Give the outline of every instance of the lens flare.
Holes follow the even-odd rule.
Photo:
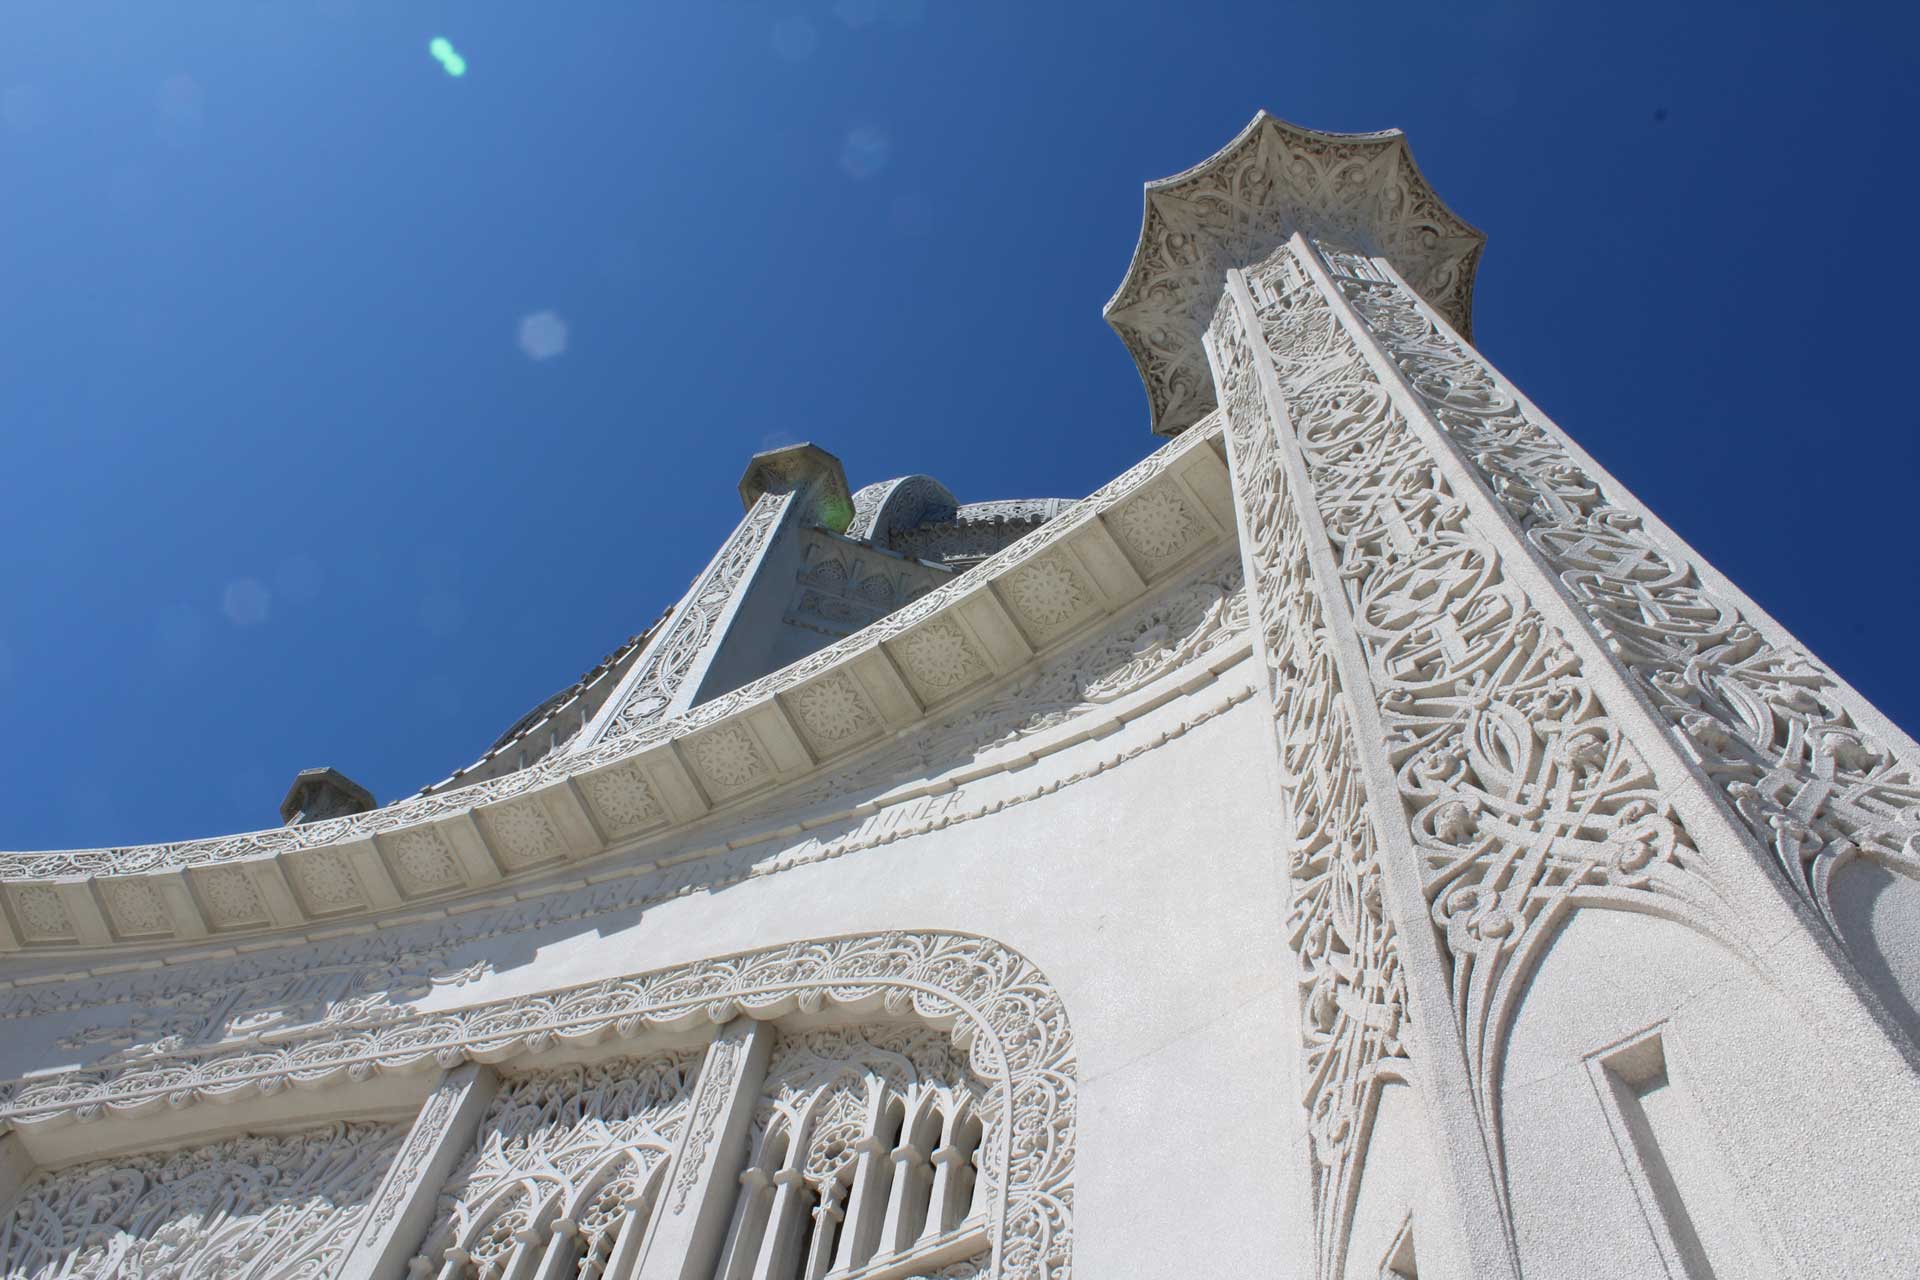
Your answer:
[[[449,40],[444,37],[435,37],[429,44],[429,54],[440,63],[449,76],[459,77],[465,74],[467,64],[465,60],[454,48]]]

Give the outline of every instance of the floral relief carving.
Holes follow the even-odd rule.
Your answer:
[[[735,1085],[744,1056],[741,1044],[737,1039],[721,1038],[711,1046],[701,1071],[700,1092],[674,1181],[672,1209],[675,1214],[683,1213],[705,1166],[707,1154],[728,1098]]]
[[[938,694],[950,693],[973,682],[988,672],[989,668],[954,621],[937,618],[894,641],[905,668],[917,682]]]
[[[1351,1199],[1366,1155],[1360,1141],[1379,1081],[1404,1056],[1405,980],[1394,930],[1382,907],[1377,834],[1371,821],[1349,707],[1328,641],[1327,621],[1310,565],[1306,534],[1254,376],[1255,353],[1234,324],[1230,305],[1224,304],[1212,336],[1224,368],[1220,391],[1237,486],[1246,521],[1244,552],[1251,574],[1250,604],[1263,641],[1264,680],[1275,714],[1290,889],[1285,931],[1299,963],[1304,1092],[1314,1196],[1317,1274],[1327,1278],[1341,1273]]]
[[[462,1088],[458,1083],[444,1081],[433,1092],[415,1119],[404,1147],[392,1166],[366,1224],[366,1233],[370,1236],[383,1232],[420,1190],[417,1184],[422,1167],[443,1138]]]
[[[539,801],[530,797],[520,802],[498,806],[487,812],[487,824],[504,863],[510,870],[537,865],[563,857],[566,852],[565,844]]]
[[[208,869],[196,873],[199,890],[213,923],[222,926],[239,926],[266,923],[269,918],[266,906],[248,868],[238,866]]]
[[[157,890],[148,880],[141,878],[129,878],[122,880],[102,880],[98,885],[115,930],[124,935],[163,933],[172,929],[171,917]]]
[[[366,1215],[367,1207],[400,1143],[401,1129],[389,1124],[340,1124],[288,1136],[243,1136],[167,1153],[93,1161],[35,1176],[23,1189],[0,1235],[0,1264],[17,1280],[172,1280],[187,1277],[218,1277],[222,1280],[303,1280],[336,1274]]]
[[[334,851],[321,850],[306,855],[294,863],[296,880],[310,908],[321,913],[364,905],[365,898],[356,875],[344,856]]]
[[[1004,589],[1015,611],[1034,628],[1044,634],[1058,629],[1081,613],[1090,602],[1090,592],[1061,552],[1038,559],[1004,578]]]
[[[829,747],[836,746],[862,735],[877,724],[876,715],[845,671],[827,675],[800,687],[786,697],[802,727],[815,742]]]
[[[1447,209],[1421,176],[1399,131],[1335,135],[1296,127],[1262,112],[1233,142],[1201,164],[1175,177],[1149,184],[1139,241],[1126,278],[1104,311],[1133,356],[1148,390],[1155,431],[1175,435],[1203,417],[1216,399],[1201,342],[1227,270],[1260,262],[1300,227],[1368,246],[1400,263],[1415,287],[1464,330],[1469,326],[1473,278],[1484,237]]]
[[[1183,498],[1170,487],[1163,487],[1139,496],[1115,509],[1112,520],[1124,544],[1149,563],[1170,561],[1184,552],[1200,531],[1200,523]]]
[[[13,899],[23,930],[30,938],[63,939],[73,936],[74,929],[65,904],[56,889],[42,885],[28,885],[13,890]]]
[[[114,1051],[100,1062],[144,1060],[225,1043],[249,1043],[296,1028],[354,1028],[404,1018],[412,1003],[437,988],[464,986],[491,971],[487,961],[453,962],[446,946],[416,938],[403,941],[379,939],[305,948],[295,955],[237,965],[230,963],[184,965],[169,973],[130,982],[82,984],[64,999],[22,998],[6,1011],[12,1018],[115,1003],[136,1005],[125,1021],[81,1027],[55,1041],[60,1048],[79,1050],[105,1046]]]
[[[628,834],[659,822],[667,816],[640,764],[628,764],[581,776],[579,782],[582,790],[609,833],[616,835]]]
[[[782,1125],[801,1149],[800,1170],[820,1194],[829,1193],[835,1180],[844,1180],[883,1097],[901,1102],[904,1114],[916,1113],[925,1098],[938,1100],[948,1112],[975,1112],[985,1104],[985,1089],[946,1034],[923,1027],[883,1026],[820,1030],[782,1037],[769,1065],[762,1097],[753,1116],[756,1137]]]
[[[760,746],[744,725],[730,722],[690,738],[687,748],[702,778],[724,793],[742,790],[771,776],[771,768]]]
[[[762,494],[685,597],[661,635],[649,645],[614,696],[620,704],[591,742],[581,741],[584,748],[625,737],[659,724],[691,669],[708,646],[726,608],[792,502],[793,494]]]
[[[418,896],[465,884],[465,878],[445,837],[436,828],[425,826],[405,829],[389,837],[390,864],[401,889],[410,896]]]
[[[1740,600],[1710,584],[1683,547],[1654,533],[1633,505],[1583,465],[1551,425],[1515,396],[1477,356],[1431,321],[1414,300],[1363,258],[1334,261],[1340,289],[1410,383],[1431,418],[1523,530],[1529,543],[1584,609],[1594,629],[1669,723],[1680,747],[1721,790],[1732,811],[1837,934],[1829,888],[1836,871],[1861,856],[1903,875],[1920,878],[1920,762],[1906,757],[1853,718],[1849,689],[1787,636],[1745,614]]]
[[[434,1063],[448,1068],[483,1052],[490,1061],[559,1043],[585,1043],[683,1025],[691,1012],[722,1023],[741,1013],[766,1017],[842,1003],[940,1024],[984,1085],[981,1114],[993,1118],[979,1156],[982,1178],[993,1188],[983,1207],[1003,1278],[1064,1280],[1070,1274],[1076,1077],[1072,1033],[1057,992],[1027,960],[995,941],[959,934],[890,932],[797,943],[638,975],[343,1031],[326,1029],[288,1035],[271,1044],[13,1082],[0,1117],[15,1126],[82,1121],[166,1100],[176,1106],[277,1090],[296,1083],[311,1089]],[[532,1223],[536,1205],[496,1201],[503,1214],[523,1211]]]

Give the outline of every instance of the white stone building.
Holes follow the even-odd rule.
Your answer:
[[[1481,239],[1428,189],[1399,134],[1323,136],[1263,116],[1199,168],[1149,186],[1138,252],[1106,314],[1138,360],[1164,446],[1085,500],[966,503],[925,475],[849,490],[840,462],[810,445],[755,457],[740,485],[744,520],[670,612],[444,782],[384,808],[331,770],[297,778],[280,829],[165,846],[0,855],[0,1106],[5,1277],[738,1280],[940,1277],[1846,1277],[1920,1274],[1920,750],[1642,507],[1468,345],[1470,290]]]

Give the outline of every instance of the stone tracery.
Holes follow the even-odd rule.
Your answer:
[[[166,1154],[94,1161],[38,1177],[24,1189],[0,1235],[0,1266],[16,1280],[171,1280],[175,1277],[217,1276],[227,1280],[318,1280],[335,1274],[399,1145],[403,1133],[392,1125],[346,1124],[283,1136],[242,1136]]]
[[[625,1232],[642,1232],[660,1197],[659,1183],[686,1120],[699,1055],[681,1051],[579,1067],[541,1069],[514,1076],[502,1085],[482,1121],[477,1141],[442,1191],[440,1209],[421,1256],[442,1280],[493,1280],[525,1269],[525,1262],[556,1255],[565,1273],[596,1276]]]

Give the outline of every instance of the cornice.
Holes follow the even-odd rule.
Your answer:
[[[1185,172],[1146,184],[1140,237],[1125,277],[1102,312],[1133,356],[1148,391],[1153,431],[1172,436],[1192,426],[1214,407],[1214,391],[1201,340],[1229,269],[1259,262],[1296,232],[1390,259],[1405,278],[1463,334],[1470,334],[1472,284],[1485,236],[1451,211],[1424,179],[1400,130],[1352,134],[1325,133],[1290,124],[1262,111],[1222,150]]]
[[[212,839],[122,848],[0,855],[0,946],[13,951],[90,952],[255,937],[490,895],[551,873],[673,836],[719,811],[761,802],[979,698],[1106,621],[1216,548],[1232,544],[1233,515],[1224,464],[1205,429],[1172,442],[1017,544],[874,625],[777,672],[654,726],[472,786],[436,792],[351,817]]]

